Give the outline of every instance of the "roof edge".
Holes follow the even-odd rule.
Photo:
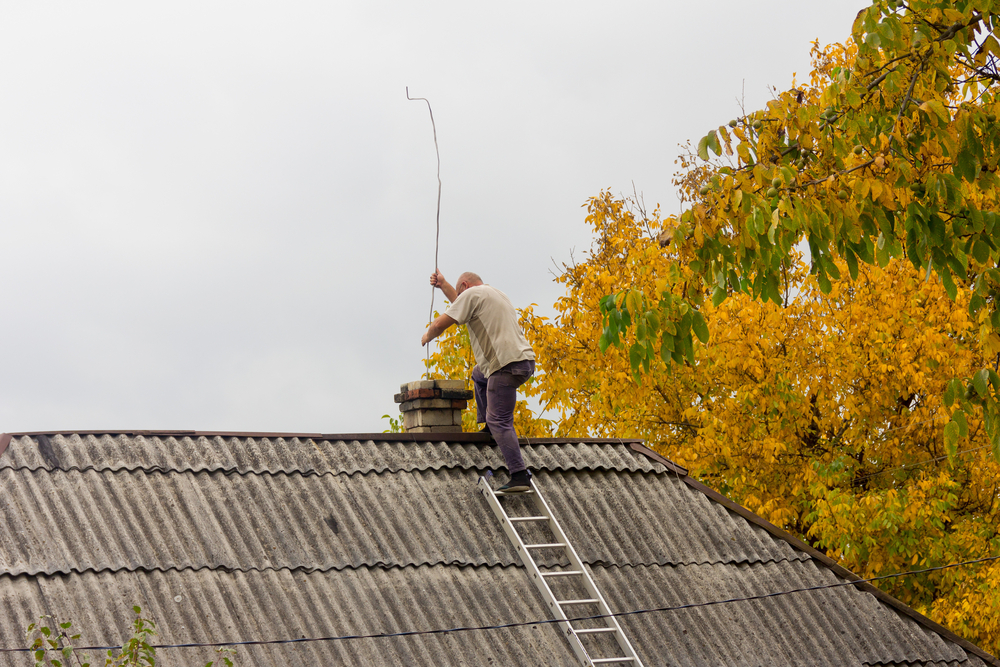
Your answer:
[[[172,430],[112,429],[108,430],[70,430],[19,432],[0,435],[0,453],[13,436],[94,435],[168,436],[191,437],[243,437],[266,438],[293,438],[344,441],[376,441],[426,443],[434,442],[471,443],[493,443],[491,435],[479,432],[469,433],[460,432],[448,433],[335,433],[255,432],[229,431]],[[588,437],[566,438],[533,438],[519,437],[521,445],[550,445],[580,443],[641,445],[644,440],[635,438],[600,438]],[[644,454],[662,463],[665,459],[642,446]]]
[[[687,477],[688,470],[658,454],[643,443],[643,440],[637,441],[629,441],[629,447],[633,450],[648,457],[650,459],[663,465],[676,474]]]
[[[875,597],[921,625],[939,634],[995,667],[1000,667],[1000,660],[979,647],[925,616],[889,594],[862,580],[863,578],[840,565],[830,557],[751,511],[686,474],[682,480],[693,488],[754,524],[762,528],[774,537],[786,541],[796,548],[807,553],[839,576],[850,581],[857,581],[856,588],[870,593]]]

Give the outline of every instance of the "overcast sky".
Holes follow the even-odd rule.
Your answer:
[[[670,182],[679,145],[736,116],[742,91],[749,110],[769,100],[768,86],[789,87],[793,71],[806,78],[810,41],[843,41],[862,0],[542,2],[52,2],[0,2],[0,388],[0,430],[170,429],[347,432],[382,431],[399,383],[420,378],[434,248],[435,156],[427,108],[403,93],[430,98],[437,123],[443,184],[440,265],[447,278],[474,269],[522,306],[536,302],[544,313],[562,292],[548,270],[591,245],[581,206],[602,189],[630,193],[634,183],[649,205],[678,210]]]

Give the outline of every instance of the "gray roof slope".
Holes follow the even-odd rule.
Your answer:
[[[116,620],[130,617],[133,603],[158,621],[161,644],[252,638],[264,640],[380,633],[505,624],[548,618],[544,605],[520,567],[449,567],[440,565],[402,568],[363,568],[334,572],[269,571],[245,573],[214,570],[83,574],[71,576],[11,577],[0,589],[0,646],[19,645],[22,629],[43,609],[74,620],[74,629],[85,637],[120,643],[122,627]],[[646,665],[825,665],[843,667],[915,660],[979,667],[984,663],[881,604],[870,594],[839,588],[749,602],[621,617],[620,621]],[[470,631],[415,637],[316,642],[240,649],[240,664],[283,665],[467,665],[578,664],[555,625],[546,624],[487,631]],[[614,611],[691,603],[695,589],[707,600],[764,593],[788,586],[803,587],[836,582],[831,572],[812,563],[785,562],[734,567],[719,565],[616,567],[596,566],[589,569]],[[163,664],[203,664],[211,658],[211,649],[163,649]],[[9,655],[0,657],[0,666],[25,664]]]
[[[389,437],[252,436],[144,434],[44,435],[1,439],[0,503],[0,647],[19,646],[24,626],[40,613],[59,613],[95,643],[117,643],[132,604],[140,604],[159,624],[161,643],[375,633],[530,621],[549,617],[495,520],[474,487],[478,475],[503,465],[497,452],[480,438],[450,435],[448,442],[419,444]],[[623,611],[710,601],[833,583],[855,577],[766,522],[687,477],[668,461],[639,454],[631,443],[550,441],[524,447],[540,486],[614,610]],[[858,585],[773,598],[622,617],[622,622],[646,665],[836,665],[927,664],[974,667],[997,662],[869,586]],[[576,665],[574,656],[554,625],[402,638],[338,641],[241,648],[239,665],[391,664],[422,665],[536,664]],[[202,665],[213,656],[203,649],[164,649],[164,663]],[[21,655],[0,653],[0,665],[24,664]]]
[[[210,568],[242,571],[284,568],[314,570],[449,563],[461,565],[519,565],[512,546],[494,533],[496,519],[479,497],[475,482],[482,471],[457,469],[388,473],[307,475],[121,471],[117,472],[21,470],[0,469],[0,485],[6,499],[0,506],[0,567],[10,574],[98,571]],[[679,478],[648,473],[539,471],[536,479],[566,530],[579,537],[576,547],[583,561],[634,565],[778,561],[810,558],[704,497],[693,496]],[[661,518],[641,531],[605,518],[624,515]]]

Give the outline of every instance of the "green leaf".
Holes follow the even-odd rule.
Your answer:
[[[693,312],[692,325],[692,330],[698,338],[703,344],[707,344],[709,341],[709,330],[707,325],[701,312],[697,311]]]
[[[716,287],[713,292],[712,299],[713,306],[717,307],[727,298],[727,294],[726,290],[718,287]]]
[[[944,428],[944,438],[949,459],[949,460],[953,458],[957,452],[957,442],[959,438],[959,427],[957,423],[951,420]]]
[[[602,333],[599,339],[598,344],[600,351],[603,355],[606,351],[609,345],[608,336],[604,333]]]
[[[954,282],[950,271],[942,267],[942,270],[939,271],[939,275],[941,276],[942,282],[949,297],[953,302],[957,297],[957,288]]]
[[[953,382],[949,382],[944,392],[943,397],[943,401],[946,407],[950,407],[954,404],[955,400],[955,390]]]
[[[963,149],[958,154],[953,170],[955,177],[963,179],[969,182],[973,182],[978,175],[980,168],[980,163],[972,153]]]
[[[985,263],[989,260],[990,254],[989,246],[981,239],[977,239],[974,244],[972,249],[972,253],[975,259],[980,263]]]
[[[952,416],[952,420],[958,424],[960,437],[964,438],[968,437],[969,429],[967,419],[963,410],[956,410]]]
[[[820,271],[817,277],[817,280],[821,290],[825,294],[829,294],[832,289],[832,285],[829,279],[824,271]]]
[[[642,361],[643,347],[637,343],[632,346],[629,351],[629,357],[630,363],[633,373],[637,372]]]
[[[884,237],[880,235],[879,238],[880,244],[876,244],[876,249],[875,258],[877,263],[880,268],[885,268],[888,264],[891,258],[890,248],[888,244],[885,243]]]
[[[664,333],[661,340],[661,358],[664,362],[669,364],[671,354],[674,350],[674,337],[667,333]]]
[[[852,280],[857,280],[858,276],[858,265],[857,258],[854,253],[849,249],[847,249],[844,255]]]
[[[984,398],[988,396],[989,382],[989,370],[984,368],[977,372],[973,377],[973,385],[977,393]]]
[[[703,160],[709,160],[708,148],[709,136],[707,135],[701,139],[698,144],[697,151],[698,156]]]
[[[708,141],[707,142],[709,148],[717,155],[721,155],[721,151],[722,152],[718,136],[716,131],[711,131],[707,136]]]

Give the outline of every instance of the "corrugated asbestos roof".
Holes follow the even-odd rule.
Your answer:
[[[364,438],[248,436],[54,434],[14,437],[0,463],[0,647],[20,646],[25,626],[42,613],[58,613],[94,644],[119,643],[133,603],[158,622],[160,643],[281,639],[506,624],[550,617],[475,485],[478,476],[503,466],[496,448],[474,441],[420,443]],[[627,611],[750,596],[838,582],[845,573],[763,521],[624,443],[550,441],[523,447],[541,489],[613,609]],[[922,665],[980,667],[985,663],[965,646],[884,597],[850,586],[765,599],[627,616],[620,620],[646,665]],[[414,637],[320,642],[239,648],[237,665],[577,665],[572,652],[554,624]],[[215,655],[208,649],[162,649],[163,664],[203,665]],[[27,665],[26,655],[0,653],[0,665]]]
[[[490,442],[423,442],[360,440],[337,441],[294,437],[193,437],[55,434],[15,438],[0,462],[0,468],[62,470],[123,470],[264,473],[345,473],[390,472],[460,468],[484,470],[504,465]],[[608,470],[646,472],[663,471],[663,466],[618,444],[566,441],[557,445],[523,445],[524,458],[533,468],[552,470]]]
[[[0,481],[6,500],[0,506],[0,565],[8,574],[201,568],[250,571],[283,568],[313,570],[448,563],[460,565],[517,565],[519,561],[511,545],[495,533],[495,519],[474,486],[480,473],[474,469],[351,475],[247,474],[124,471],[120,472],[21,470],[2,469]],[[540,471],[536,479],[566,530],[579,537],[576,549],[584,561],[625,565],[748,562],[810,558],[703,497],[692,496],[680,479],[643,473]],[[633,524],[606,519],[619,516],[660,517],[637,531]],[[135,528],[147,524],[147,533]]]
[[[215,570],[84,574],[71,576],[11,577],[0,590],[0,644],[15,646],[39,609],[58,609],[84,636],[100,642],[120,643],[122,627],[113,620],[129,617],[131,604],[138,604],[158,622],[160,643],[353,635],[504,624],[549,617],[539,597],[520,567],[420,567],[304,573],[286,570],[246,573]],[[870,595],[840,588],[757,601],[621,617],[621,622],[646,665],[823,665],[853,667],[891,658],[895,664],[921,658],[978,667],[983,662],[967,659],[964,651],[884,607]],[[458,632],[433,636],[336,641],[240,649],[241,664],[282,665],[577,665],[556,625],[537,625],[499,630]],[[726,565],[614,567],[594,566],[590,570],[613,610],[620,611],[783,590],[790,582],[798,588],[836,581],[830,571],[808,564],[789,562],[731,567]],[[209,649],[164,649],[164,664],[203,664],[212,658]],[[24,665],[9,658],[0,665]]]

